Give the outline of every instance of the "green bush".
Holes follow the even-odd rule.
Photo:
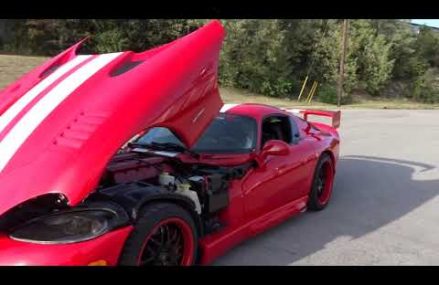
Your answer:
[[[280,79],[272,81],[264,81],[261,88],[261,93],[262,93],[271,97],[288,97],[292,93],[293,87],[294,86],[293,82]]]
[[[427,103],[435,103],[439,102],[439,70],[435,68],[434,69],[430,69],[417,79],[414,83],[413,93],[413,97],[415,100]]]
[[[331,104],[337,104],[337,95],[336,88],[332,86],[328,85],[322,85],[318,91],[317,98],[320,102]]]
[[[124,38],[122,32],[117,29],[113,29],[115,30],[110,30],[103,32],[96,36],[95,41],[95,49],[96,49],[98,53],[106,53],[119,51],[125,49],[128,43],[126,38]]]
[[[278,20],[222,20],[226,30],[226,37],[222,47],[219,73],[221,85],[240,88],[272,97],[293,97],[299,93],[303,80],[307,77],[323,84],[316,96],[320,101],[335,104],[337,100],[334,82],[338,80],[340,59],[342,21],[334,19],[327,20],[311,19],[280,19]],[[439,102],[438,94],[437,71],[433,70],[439,67],[439,34],[426,27],[422,28],[417,35],[405,21],[395,19],[387,20],[374,20],[354,19],[349,21],[343,89],[345,94],[350,94],[355,89],[362,89],[375,96],[383,96],[384,89],[395,80],[401,81],[410,86],[402,96],[425,102]],[[10,52],[33,55],[54,55],[86,36],[91,36],[91,40],[86,44],[90,52],[106,53],[125,50],[142,51],[167,42],[192,31],[206,22],[206,20],[169,19],[22,19],[20,20],[4,20],[8,31],[13,31],[10,38],[3,40],[3,49]],[[352,98],[348,95],[342,98],[342,104],[348,103]]]
[[[334,85],[324,84],[317,90],[317,97],[318,101],[329,104],[333,104],[336,105],[337,103],[337,91]],[[352,103],[352,98],[349,94],[345,94],[341,99],[341,104],[343,105]]]

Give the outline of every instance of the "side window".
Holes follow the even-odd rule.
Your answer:
[[[272,140],[280,140],[284,141],[289,144],[292,142],[292,130],[290,121],[288,116],[271,116],[263,119],[262,130],[262,137],[261,146],[263,147],[267,141]]]
[[[292,136],[291,141],[292,144],[297,144],[300,140],[300,132],[296,122],[294,118],[290,117],[291,132]]]

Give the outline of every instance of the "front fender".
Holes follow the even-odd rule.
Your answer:
[[[204,232],[200,216],[195,212],[195,203],[190,198],[172,193],[162,187],[141,183],[128,183],[126,184],[122,184],[107,188],[95,194],[94,200],[98,200],[102,201],[109,200],[118,204],[123,207],[128,214],[132,222],[135,223],[142,208],[152,203],[165,202],[169,202],[177,204],[189,212],[193,218],[199,232],[200,236],[202,236]]]

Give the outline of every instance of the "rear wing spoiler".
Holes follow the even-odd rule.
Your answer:
[[[308,121],[308,116],[311,115],[326,117],[330,117],[332,119],[332,123],[331,124],[333,128],[338,128],[340,127],[341,115],[341,111],[334,111],[322,110],[302,109],[283,109],[286,111],[292,113],[296,115],[302,115],[304,120]]]

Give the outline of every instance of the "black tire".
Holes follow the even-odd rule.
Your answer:
[[[312,184],[308,202],[308,209],[312,211],[319,211],[324,209],[328,204],[330,197],[332,193],[332,189],[334,177],[334,168],[332,160],[329,154],[323,153],[319,159],[315,169]],[[325,169],[325,167],[328,167],[328,163],[331,167],[331,169],[330,186],[328,186],[329,190],[329,195],[325,201],[321,201],[320,195],[319,184],[319,176]]]
[[[190,214],[183,208],[173,203],[160,202],[147,205],[139,212],[139,215],[133,230],[125,243],[123,250],[119,259],[119,265],[126,266],[139,266],[139,257],[142,253],[147,239],[153,234],[152,231],[163,222],[174,219],[178,219],[184,221],[190,228],[193,240],[193,250],[189,251],[192,256],[192,261],[188,264],[184,265],[193,265],[196,261],[198,244],[198,236],[195,224]]]

